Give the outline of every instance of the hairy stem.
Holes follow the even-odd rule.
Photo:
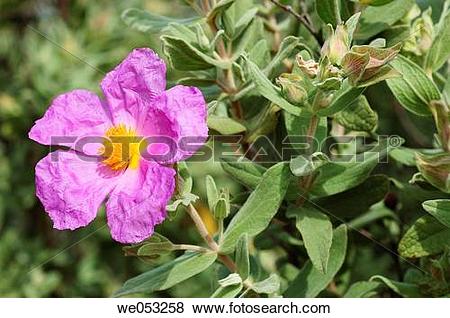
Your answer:
[[[220,249],[218,245],[211,236],[202,220],[194,206],[191,203],[187,208],[188,213],[193,221],[200,235],[212,250],[216,252]]]
[[[214,240],[209,233],[206,227],[194,206],[191,203],[187,208],[188,213],[193,221],[200,235],[208,245],[210,249],[216,252],[219,252],[219,246]],[[232,272],[237,272],[237,267],[233,260],[227,255],[221,254],[219,253],[218,257],[221,262]]]

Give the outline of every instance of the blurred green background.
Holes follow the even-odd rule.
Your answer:
[[[96,297],[109,296],[128,279],[148,269],[149,265],[133,257],[124,257],[121,245],[111,240],[103,211],[99,212],[99,217],[86,228],[71,232],[54,230],[49,219],[34,194],[34,167],[37,161],[48,153],[48,149],[29,140],[27,134],[34,121],[43,115],[53,97],[61,93],[77,88],[90,89],[100,94],[99,83],[103,76],[96,68],[104,72],[111,70],[118,63],[135,47],[151,47],[159,52],[158,34],[152,35],[140,33],[125,26],[120,17],[121,12],[126,8],[135,7],[166,15],[189,15],[191,9],[179,1],[153,0],[111,1],[107,0],[95,1],[24,1],[0,0],[0,297]],[[158,229],[176,242],[198,242],[190,222],[180,214],[175,221],[168,222]],[[207,272],[195,278],[196,285],[186,282],[158,296],[207,296],[212,292]],[[217,167],[202,164],[202,168],[192,166],[193,172],[217,174]],[[200,190],[202,177],[197,184]]]

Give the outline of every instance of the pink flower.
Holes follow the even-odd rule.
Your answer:
[[[206,104],[202,94],[196,87],[176,86],[166,91],[166,65],[150,48],[134,49],[126,59],[103,79],[101,86],[105,99],[101,99],[88,90],[76,90],[57,96],[41,120],[37,120],[28,137],[44,145],[58,145],[71,146],[70,151],[58,150],[42,159],[36,166],[36,193],[53,222],[55,228],[60,230],[69,229],[73,230],[88,224],[94,219],[100,206],[105,200],[108,223],[113,239],[123,243],[134,243],[142,241],[152,235],[155,226],[166,218],[166,206],[175,188],[175,170],[168,165],[191,156],[206,140],[208,131],[206,123]],[[123,145],[119,142],[114,143],[113,137],[139,137],[158,136],[170,137],[176,144],[185,136],[196,136],[197,142],[186,150],[176,147],[170,158],[162,159],[159,155],[167,153],[167,147],[159,143],[147,143],[143,148],[154,157],[144,157],[138,143],[129,144],[128,151],[123,151]],[[59,139],[76,135],[78,141],[88,136],[107,138],[110,142],[86,144],[81,150]]]

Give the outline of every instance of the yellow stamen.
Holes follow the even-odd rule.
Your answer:
[[[141,138],[136,135],[136,131],[122,124],[110,128],[106,131],[105,136],[108,140],[100,150],[106,159],[101,162],[108,166],[113,170],[121,170],[126,168],[137,169],[139,165],[140,155],[139,146],[140,148]]]

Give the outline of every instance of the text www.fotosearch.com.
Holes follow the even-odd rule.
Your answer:
[[[284,304],[253,304],[237,303],[232,301],[227,304],[190,304],[191,309],[191,313],[196,314],[273,314],[330,314],[331,310],[330,305],[314,304],[297,304],[292,302]],[[138,302],[137,304],[117,305],[117,310],[119,314],[147,313],[162,314],[180,314],[185,313],[185,304],[182,302]]]

